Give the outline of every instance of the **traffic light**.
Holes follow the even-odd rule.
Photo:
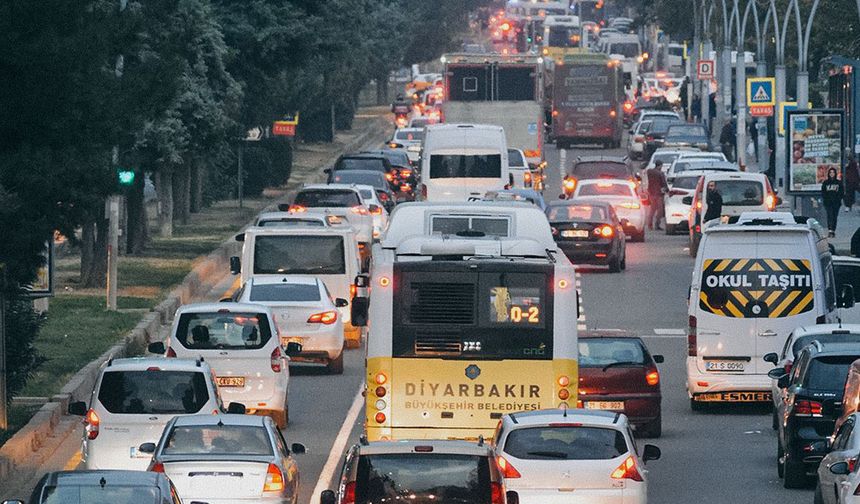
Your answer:
[[[133,169],[125,168],[116,168],[117,182],[120,189],[126,189],[131,187],[134,183],[136,174]]]

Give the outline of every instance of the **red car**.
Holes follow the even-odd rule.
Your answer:
[[[637,434],[642,437],[659,437],[662,433],[660,375],[656,365],[663,362],[663,355],[651,355],[641,338],[626,332],[601,330],[579,333],[579,408],[623,412],[634,426]]]

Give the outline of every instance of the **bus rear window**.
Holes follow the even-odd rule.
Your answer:
[[[449,178],[501,178],[501,154],[476,154],[472,155],[460,154],[437,154],[430,157],[430,179]]]
[[[763,204],[764,199],[764,185],[761,181],[738,180],[716,180],[716,187],[722,198],[722,204],[725,206],[751,206]]]
[[[254,274],[303,274],[322,275],[345,274],[344,240],[342,236],[285,235],[283,236],[257,236],[254,243]]]

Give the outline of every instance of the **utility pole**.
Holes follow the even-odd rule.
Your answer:
[[[6,305],[6,267],[5,263],[0,263],[0,430],[4,431],[8,430],[7,397],[7,391],[6,386],[7,378],[6,355],[6,334],[5,327]]]
[[[112,195],[108,197],[106,208],[106,216],[109,220],[108,231],[107,269],[106,292],[107,301],[106,308],[111,311],[117,311],[118,256],[119,252],[118,246],[119,230],[119,213],[120,195]]]
[[[238,146],[237,179],[238,177],[237,186],[237,191],[238,205],[240,209],[243,208],[243,157],[244,145],[245,139],[240,139]]]

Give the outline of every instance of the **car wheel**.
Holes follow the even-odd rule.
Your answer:
[[[784,478],[784,459],[783,461],[784,452],[778,440],[777,453],[777,469],[779,478]]]
[[[676,230],[676,225],[672,224],[666,224],[665,231],[666,235],[671,235],[675,234]]]
[[[696,412],[700,412],[704,410],[704,404],[691,398],[690,399],[690,407],[692,411]]]
[[[824,504],[823,497],[821,491],[820,482],[816,484],[814,492],[814,498],[813,500],[814,504]]]
[[[619,256],[615,255],[608,261],[609,272],[613,273],[617,273],[621,271],[621,261]]]
[[[661,415],[658,415],[657,418],[637,429],[637,433],[639,433],[640,437],[647,438],[659,438],[662,434],[662,424]]]
[[[327,369],[330,375],[331,374],[339,375],[343,374],[344,368],[344,351],[343,348],[339,355],[334,359],[330,359],[327,366]]]
[[[805,487],[808,483],[805,468],[803,462],[796,462],[789,460],[785,460],[783,470],[784,474],[783,487],[789,489],[797,489]]]
[[[620,263],[621,270],[626,270],[626,251],[623,251],[622,254],[622,259]]]

